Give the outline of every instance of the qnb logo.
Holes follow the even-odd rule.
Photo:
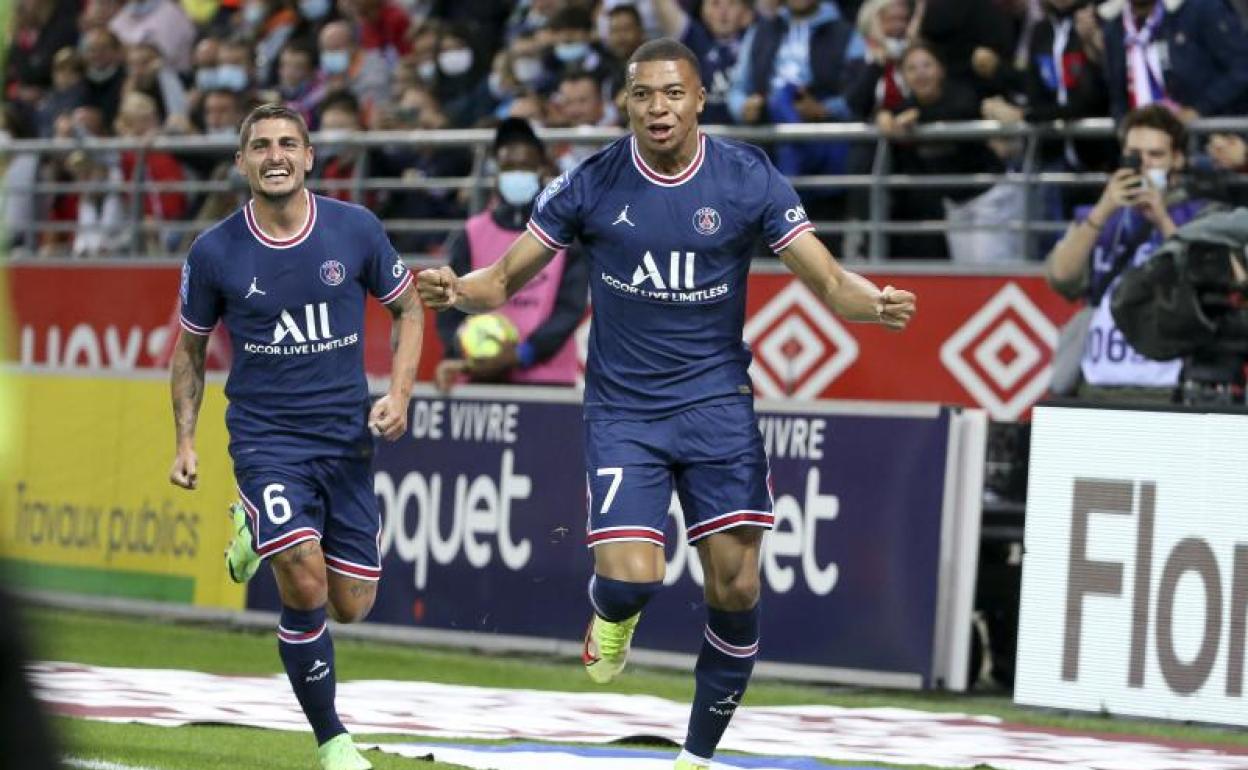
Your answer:
[[[246,342],[243,347],[245,352],[269,355],[300,355],[324,352],[358,344],[359,334],[355,333],[335,338],[331,328],[328,302],[304,304],[302,311],[283,310],[275,324],[271,343]]]
[[[784,213],[784,217],[787,222],[793,224],[806,220],[807,216],[803,206],[799,204],[786,210]]]
[[[328,340],[333,336],[330,330],[328,302],[305,305],[303,309],[303,328],[287,310],[283,310],[274,330],[272,344],[277,345],[281,344],[289,337],[293,343],[304,343],[309,341]]]
[[[663,290],[670,289],[675,290],[695,288],[695,252],[684,252],[676,251],[670,252],[669,268],[666,283],[651,252],[647,251],[633,273],[631,285],[637,287],[649,281],[656,289]]]

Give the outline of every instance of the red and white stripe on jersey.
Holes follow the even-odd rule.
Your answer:
[[[304,224],[296,235],[288,239],[275,238],[265,233],[260,227],[253,212],[254,200],[248,202],[243,208],[245,221],[252,235],[263,245],[276,249],[288,249],[297,246],[307,239],[313,230],[317,216],[316,197],[305,189],[308,210]]]
[[[769,528],[774,527],[775,517],[771,512],[743,510],[727,513],[699,523],[686,529],[687,541],[691,544],[709,535],[739,526],[755,526]]]
[[[590,548],[609,542],[649,542],[662,547],[665,543],[665,536],[662,530],[638,526],[618,526],[602,528],[588,532],[586,542]]]
[[[381,567],[364,565],[326,554],[324,558],[327,570],[365,581],[374,582],[379,580],[381,573]]]
[[[553,238],[531,219],[527,225],[527,230],[545,246],[552,250],[559,250],[567,248],[569,244],[562,244]]]
[[[686,168],[678,174],[672,175],[666,175],[659,172],[650,167],[640,153],[636,138],[630,136],[630,146],[633,163],[638,172],[646,179],[654,184],[665,187],[673,187],[681,185],[693,178],[702,165],[706,154],[706,136],[699,131],[696,153],[694,157]]]
[[[319,628],[309,631],[295,631],[287,629],[279,624],[277,630],[277,634],[280,640],[289,644],[305,644],[313,642],[320,638],[325,632],[328,624],[324,621]]]
[[[759,643],[756,639],[752,644],[743,646],[730,644],[715,634],[711,628],[707,626],[704,633],[705,639],[716,649],[722,653],[731,657],[740,658],[750,658],[757,654],[759,647]]]
[[[399,298],[411,284],[413,280],[413,275],[410,270],[407,270],[402,280],[397,287],[385,295],[379,298],[380,302],[384,304],[388,304]]]
[[[249,518],[252,524],[252,528],[256,543],[256,553],[262,558],[266,558],[301,542],[321,539],[321,533],[315,529],[307,527],[299,528],[264,542],[260,542],[259,515],[259,510],[240,488],[236,486]]]
[[[179,312],[179,319],[181,327],[190,333],[202,336],[206,336],[211,334],[213,327],[209,326],[205,327],[197,324],[187,319],[185,315]]]
[[[773,251],[778,253],[788,246],[799,236],[803,233],[808,231],[813,232],[815,228],[809,221],[803,221],[791,228],[786,234],[776,241],[769,245]]]

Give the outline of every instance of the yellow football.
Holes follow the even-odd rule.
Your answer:
[[[465,358],[472,360],[490,358],[500,354],[504,345],[518,343],[518,333],[516,327],[506,316],[496,313],[469,315],[456,332],[460,349]]]

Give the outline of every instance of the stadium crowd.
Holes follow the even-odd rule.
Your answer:
[[[299,110],[321,135],[315,177],[328,194],[365,203],[385,219],[461,219],[470,213],[461,191],[419,188],[361,192],[352,182],[362,176],[396,180],[467,175],[472,165],[469,152],[398,144],[365,152],[340,140],[359,130],[456,128],[493,125],[505,117],[523,117],[538,126],[620,126],[623,63],[642,41],[663,35],[680,39],[698,55],[709,97],[703,123],[768,124],[843,121],[873,122],[894,141],[893,170],[916,174],[998,173],[1021,166],[1021,144],[1007,141],[915,141],[907,136],[916,124],[986,118],[1008,123],[1123,115],[1148,103],[1168,104],[1183,120],[1248,114],[1248,6],[1245,0],[602,0],[326,0],[17,0],[4,85],[3,130],[11,137],[233,137],[245,112],[260,102],[281,101]],[[4,183],[13,191],[41,182],[162,182],[136,202],[107,187],[51,195],[11,194],[5,211],[13,246],[37,253],[85,256],[146,249],[131,240],[129,222],[141,215],[157,253],[184,249],[195,228],[161,230],[162,222],[212,222],[236,206],[246,186],[206,195],[177,188],[180,181],[236,179],[228,156],[152,151],[11,156]],[[1022,234],[998,226],[1022,216],[1024,192],[1018,184],[908,188],[894,193],[893,219],[948,221],[951,233],[894,238],[890,252],[898,257],[984,262],[1020,259]],[[777,165],[786,175],[864,173],[872,167],[869,143],[780,143],[771,148]],[[1110,172],[1117,167],[1119,152],[1112,142],[1051,140],[1041,147],[1042,170]],[[1244,136],[1214,133],[1193,165],[1243,173],[1248,167]],[[842,189],[806,193],[813,217],[866,218],[865,202]],[[1046,194],[1040,208],[1046,219],[1069,220],[1075,206],[1095,201],[1096,189],[1085,194]],[[437,251],[442,235],[396,231],[396,246],[406,253]],[[592,149],[578,146],[553,146],[551,173],[572,167]],[[74,226],[34,235],[25,223],[48,220]]]

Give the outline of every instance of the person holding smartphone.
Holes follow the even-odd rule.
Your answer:
[[[1127,268],[1147,262],[1156,248],[1179,227],[1204,213],[1211,203],[1189,195],[1180,182],[1186,163],[1187,134],[1183,123],[1167,107],[1152,105],[1130,112],[1119,127],[1123,156],[1095,205],[1077,210],[1077,219],[1047,257],[1046,277],[1055,290],[1072,301],[1085,300],[1090,314],[1079,367],[1083,379],[1076,392],[1081,397],[1097,400],[1132,400],[1169,401],[1178,382],[1182,364],[1181,360],[1153,361],[1133,350],[1114,322],[1109,306],[1113,287]]]

